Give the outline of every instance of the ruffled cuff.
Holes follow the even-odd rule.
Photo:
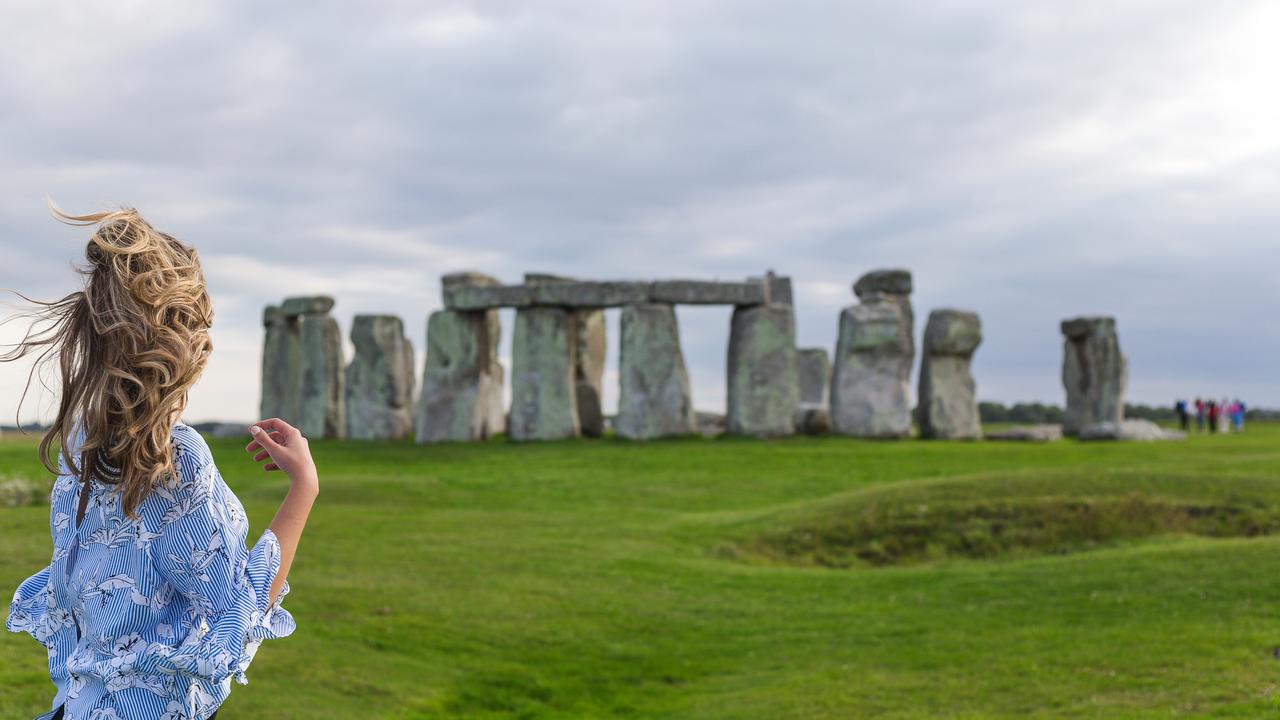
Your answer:
[[[25,580],[17,589],[12,598],[6,622],[6,629],[11,632],[20,633],[29,633],[39,641],[44,642],[42,637],[47,609],[47,590],[50,574],[50,567],[46,567]]]
[[[227,595],[216,603],[219,613],[216,619],[210,617],[208,629],[194,631],[176,648],[154,643],[148,647],[142,669],[151,672],[176,672],[216,684],[233,677],[241,684],[247,684],[245,673],[262,640],[282,638],[292,634],[296,627],[293,617],[282,607],[281,602],[288,589],[287,582],[275,602],[270,602],[270,590],[280,566],[280,549],[278,540],[272,531],[267,530],[246,556],[242,554],[243,570],[234,574],[232,587],[225,588]]]
[[[246,629],[244,649],[234,669],[233,675],[238,684],[247,684],[248,680],[245,673],[263,640],[287,637],[297,628],[293,617],[281,604],[290,589],[287,579],[274,602],[269,602],[271,588],[279,571],[281,555],[278,537],[268,528],[251,550],[247,570],[250,581],[253,586],[257,606]]]

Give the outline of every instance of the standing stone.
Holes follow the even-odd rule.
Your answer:
[[[344,362],[341,330],[336,320],[326,315],[301,315],[300,322],[303,366],[299,402],[299,427],[306,437],[342,438],[345,434]]]
[[[606,360],[606,330],[604,314],[600,309],[585,308],[571,311],[575,325],[576,340],[574,374],[576,400],[580,434],[589,437],[602,437],[604,430],[604,415],[602,406],[604,365]],[[525,284],[537,288],[556,286],[563,288],[600,284],[582,284],[573,278],[543,273],[526,273]],[[648,295],[648,283],[614,283],[613,285],[642,288],[644,297]],[[535,289],[535,295],[547,293]],[[549,302],[540,304],[554,305]]]
[[[676,315],[673,306],[662,304],[646,304],[625,307],[621,312],[620,393],[618,414],[614,425],[618,435],[632,439],[645,439],[692,434],[697,431],[697,420],[692,403],[690,382],[680,345]]]
[[[604,312],[600,310],[579,310],[574,312],[577,343],[575,369],[575,391],[581,434],[588,437],[602,437],[604,430],[604,415],[602,405],[603,376],[606,357],[606,330]]]
[[[333,299],[325,296],[287,298],[280,307],[268,307],[263,315],[266,334],[264,346],[261,409],[264,417],[278,417],[297,427],[309,438],[341,438],[345,433],[344,369],[341,333],[336,321],[328,315],[334,304]]]
[[[263,321],[265,332],[262,366],[262,388],[260,410],[260,418],[297,418],[298,388],[300,384],[301,361],[299,355],[300,345],[296,340],[296,330],[290,327],[294,324],[278,305],[265,308]]]
[[[927,438],[950,439],[980,439],[982,435],[974,381],[970,369],[972,355],[982,340],[980,320],[976,313],[951,309],[940,309],[930,314],[925,328],[918,396],[921,435]]]
[[[474,340],[478,347],[486,349],[484,359],[487,369],[483,374],[484,380],[476,390],[476,396],[485,408],[483,419],[484,432],[477,437],[454,437],[440,438],[446,440],[483,439],[506,430],[506,414],[503,404],[502,390],[505,372],[498,358],[497,351],[501,336],[501,321],[497,308],[470,311],[481,315],[484,321],[483,336]],[[448,274],[442,277],[442,294],[446,300],[453,294],[464,293],[470,288],[500,287],[501,283],[497,278],[478,272],[468,271]],[[423,438],[420,429],[419,442],[431,441]],[[423,392],[427,391],[424,383]]]
[[[805,348],[797,350],[797,365],[799,389],[799,401],[802,408],[826,407],[828,403],[830,379],[830,363],[826,348]]]
[[[791,305],[771,304],[751,307],[736,306],[732,316],[728,353],[727,390],[728,399],[727,430],[731,434],[762,437],[793,435],[799,400],[796,363],[795,326]]]
[[[1065,435],[1078,435],[1084,427],[1103,422],[1119,423],[1123,420],[1124,392],[1127,379],[1127,360],[1120,351],[1114,317],[1081,317],[1062,321],[1061,330],[1065,338],[1062,378],[1066,391],[1066,406],[1063,423]]]
[[[386,315],[357,315],[353,321],[351,338],[356,353],[346,371],[346,437],[353,439],[401,439],[413,435],[414,356],[412,347],[404,334],[403,325],[398,317]]]
[[[505,421],[502,411],[502,367],[496,360],[499,326],[495,323],[496,311],[491,318],[490,311],[464,311],[442,310],[432,313],[427,323],[427,350],[416,438],[418,443],[481,441],[504,429]]]
[[[842,310],[836,354],[834,358],[830,405],[833,432],[843,435],[876,438],[900,438],[910,435],[909,380],[914,359],[913,312],[909,298],[912,286],[910,273],[904,270],[883,270],[865,274],[853,287],[861,302]]]
[[[579,434],[580,428],[576,397],[575,366],[577,344],[575,320],[571,312],[561,308],[545,307],[530,307],[517,310],[513,343],[512,402],[507,431],[513,440],[549,440],[573,437]]]

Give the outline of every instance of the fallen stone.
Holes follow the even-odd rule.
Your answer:
[[[1127,377],[1127,361],[1120,350],[1114,317],[1083,317],[1063,321],[1060,327],[1065,338],[1062,377],[1066,393],[1066,406],[1064,414],[1064,432],[1068,435],[1076,435],[1086,426],[1107,422],[1118,423],[1123,420],[1124,394]]]
[[[711,437],[719,436],[725,433],[727,426],[727,418],[725,414],[701,411],[696,411],[695,414],[697,433],[702,436]]]
[[[692,402],[690,382],[680,345],[676,315],[673,306],[662,304],[630,305],[622,310],[620,320],[620,388],[619,407],[614,426],[618,436],[639,440],[693,434],[698,428]]]
[[[356,315],[353,321],[351,337],[355,352],[346,372],[346,436],[351,439],[389,440],[406,438],[413,435],[414,407],[414,356],[412,347],[404,334],[403,324],[398,317],[386,315]]]
[[[1170,441],[1185,440],[1186,434],[1178,431],[1166,430],[1153,422],[1141,419],[1129,419],[1117,422],[1111,421],[1090,424],[1080,430],[1079,439],[1083,441]]]
[[[980,320],[976,313],[951,309],[942,309],[931,312],[926,325],[918,394],[921,437],[937,439],[978,439],[982,437],[982,428],[979,416],[975,385],[970,369],[972,355],[982,340]]]
[[[1040,425],[1017,426],[1006,430],[986,433],[985,438],[989,440],[1031,442],[1048,442],[1061,440],[1063,436],[1063,427],[1059,424],[1038,424]]]
[[[799,405],[794,316],[790,305],[763,305],[750,307],[737,306],[732,315],[728,354],[728,396],[727,431],[732,434],[759,437],[786,436],[794,433],[794,417]]]
[[[796,432],[813,436],[828,435],[831,431],[831,418],[829,410],[825,407],[803,407],[796,412]]]
[[[578,436],[580,428],[576,399],[575,360],[577,346],[576,326],[572,312],[561,308],[531,307],[517,311],[513,341],[512,402],[508,422],[508,435],[515,440],[551,440]]]
[[[432,313],[427,324],[427,347],[416,439],[420,443],[478,441],[487,439],[505,428],[505,415],[502,410],[502,369],[496,358],[500,329],[495,311],[466,312],[443,310]]]

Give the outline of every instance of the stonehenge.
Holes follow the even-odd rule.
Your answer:
[[[278,417],[297,427],[309,438],[342,438],[346,431],[343,355],[342,337],[337,322],[329,314],[335,300],[326,296],[288,298],[279,306],[268,306],[264,312],[265,335],[262,374],[261,416],[267,418]]]
[[[978,439],[982,437],[975,383],[970,370],[971,357],[982,340],[980,321],[976,313],[952,309],[941,309],[930,312],[924,333],[918,395],[919,423],[921,437],[941,439]]]
[[[1099,423],[1119,423],[1123,420],[1125,387],[1127,379],[1127,361],[1120,349],[1114,317],[1079,317],[1061,321],[1061,332],[1065,336],[1062,379],[1066,392],[1066,404],[1063,421],[1064,433],[1068,435],[1079,435],[1084,428]]]
[[[909,296],[912,289],[911,274],[905,270],[881,270],[865,274],[854,284],[854,292],[860,301],[841,312],[836,352],[833,358],[830,407],[832,432],[842,435],[875,438],[897,438],[909,436],[912,426],[909,399],[909,381],[914,358],[914,318]]]
[[[925,323],[914,417],[909,386],[915,357],[913,283],[908,270],[890,269],[865,273],[852,285],[857,302],[841,310],[834,354],[821,347],[797,348],[791,278],[769,273],[739,281],[677,279],[648,281],[591,281],[541,273],[527,273],[520,284],[510,285],[478,272],[450,273],[441,279],[443,307],[428,317],[421,387],[415,390],[414,350],[398,316],[355,315],[350,336],[354,351],[348,366],[331,296],[290,297],[264,309],[261,416],[284,418],[309,437],[393,440],[412,438],[419,443],[482,441],[504,432],[516,442],[602,436],[610,426],[618,436],[635,440],[717,433],[760,438],[829,433],[862,438],[896,439],[912,435],[914,422],[923,438],[980,439],[983,435],[970,361],[983,339],[981,321],[975,312],[946,308],[933,310]],[[1061,433],[1085,438],[1154,439],[1159,433],[1123,418],[1127,366],[1112,317],[1080,317],[1061,321],[1064,344],[1062,380],[1067,396]],[[732,306],[726,360],[726,407],[724,415],[696,412],[676,314],[676,304]],[[605,416],[606,309],[619,309],[618,412],[612,419]],[[510,373],[500,363],[501,307],[515,310]],[[1053,440],[1059,430],[1046,426],[998,433],[991,438]],[[511,381],[509,406],[504,407],[504,382]]]
[[[692,400],[690,382],[680,345],[676,315],[673,307],[668,304],[630,305],[622,310],[620,321],[621,332],[620,363],[620,402],[614,428],[618,435],[630,439],[648,439],[692,434],[697,431],[697,421]]]
[[[354,439],[399,439],[411,437],[414,427],[414,352],[404,333],[403,324],[398,317],[387,315],[357,315],[353,320],[351,338],[354,348],[352,360],[346,370],[346,437]]]

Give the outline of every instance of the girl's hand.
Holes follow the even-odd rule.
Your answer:
[[[246,452],[258,451],[253,458],[255,462],[262,462],[269,459],[263,470],[268,471],[280,470],[289,476],[294,485],[303,484],[318,490],[318,474],[309,450],[308,441],[298,429],[277,418],[273,418],[255,423],[249,427],[253,439],[246,447]]]

